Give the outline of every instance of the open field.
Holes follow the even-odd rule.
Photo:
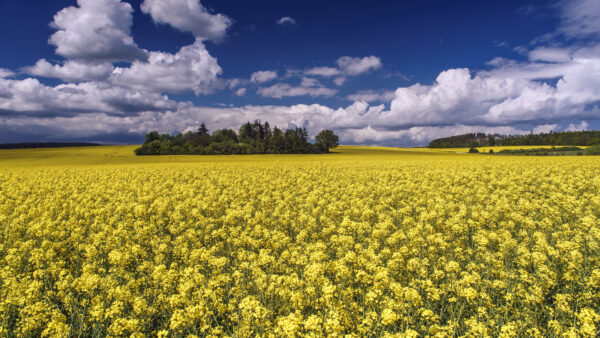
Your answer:
[[[0,150],[0,336],[107,336],[189,336],[296,336],[385,336],[391,334],[446,336],[598,336],[600,321],[600,156],[556,157],[495,156],[460,154],[445,149],[342,147],[332,155],[255,155],[134,157],[133,146],[106,147],[18,150]]]
[[[391,155],[428,155],[432,153],[441,155],[449,153],[467,153],[470,148],[395,148],[379,147],[339,146],[331,155],[300,155],[272,155],[232,156],[228,155],[206,156],[169,155],[165,156],[133,156],[133,150],[139,146],[101,146],[99,147],[33,149],[0,150],[0,168],[20,167],[57,166],[117,165],[167,163],[197,163],[230,162],[260,162],[264,161],[287,162],[296,162],[300,159],[304,161],[321,161],[325,158],[327,162],[352,159],[357,155],[360,160],[364,156],[380,158]],[[482,152],[488,152],[491,148],[496,152],[505,149],[520,149],[549,148],[553,146],[498,146],[477,148]],[[589,147],[580,147],[584,149]]]
[[[477,149],[482,153],[489,153],[490,150],[494,150],[494,152],[498,152],[502,150],[511,149],[509,150],[528,149],[537,149],[542,148],[551,149],[553,146],[534,146],[497,146],[489,147],[491,146],[477,147]],[[468,152],[470,148],[465,148],[412,148],[424,151],[441,152],[466,153]],[[579,148],[584,149],[590,148],[588,146],[579,146]],[[555,146],[553,147],[562,147],[560,146]]]

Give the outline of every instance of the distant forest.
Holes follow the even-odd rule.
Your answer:
[[[58,142],[50,143],[46,143],[38,142],[36,143],[18,143],[0,144],[0,149],[23,149],[46,148],[52,148],[75,147],[83,147],[96,146],[100,146],[100,144],[92,143],[56,143]]]
[[[146,135],[144,144],[135,150],[135,155],[184,155],[188,154],[199,155],[244,154],[291,154],[328,153],[330,149],[338,146],[339,138],[330,130],[323,130],[316,136],[314,144],[309,142],[308,131],[304,128],[291,128],[284,131],[276,127],[272,128],[268,122],[255,121],[243,124],[237,132],[232,129],[220,129],[210,133],[204,122],[196,131],[191,131],[173,136],[166,134],[160,134],[155,130]]]
[[[515,135],[483,134],[485,133],[472,133],[444,138],[435,139],[429,143],[429,148],[455,148],[472,147],[495,146],[514,146],[537,145],[553,145],[576,146],[587,146],[600,145],[600,131],[577,131],[575,132],[555,132],[535,134]]]

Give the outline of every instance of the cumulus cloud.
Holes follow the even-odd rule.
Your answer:
[[[183,47],[175,54],[160,52],[150,52],[148,62],[138,61],[133,62],[131,66],[126,68],[115,68],[109,80],[115,85],[122,86],[134,89],[155,92],[163,92],[178,93],[192,90],[196,95],[212,93],[218,83],[218,76],[222,71],[215,58],[208,53],[202,41],[197,40],[194,44]]]
[[[96,112],[67,116],[51,116],[37,115],[24,118],[18,115],[0,116],[0,142],[5,135],[18,133],[39,139],[68,135],[73,138],[102,139],[102,135],[129,135],[137,142],[142,139],[142,135],[151,130],[157,130],[162,133],[175,133],[195,128],[203,121],[213,130],[220,128],[235,128],[247,120],[260,119],[282,128],[292,125],[305,126],[312,138],[322,128],[334,128],[345,144],[355,144],[401,146],[423,145],[433,138],[442,137],[471,132],[481,132],[505,134],[528,134],[530,130],[515,128],[511,126],[459,125],[447,126],[420,126],[397,130],[382,129],[369,125],[364,125],[360,118],[381,113],[383,106],[369,107],[365,102],[357,102],[345,108],[333,109],[323,105],[263,106],[250,106],[221,108],[209,107],[198,107],[191,105],[177,105],[165,110],[149,110],[126,116]]]
[[[56,53],[69,59],[95,62],[104,61],[129,61],[146,59],[146,52],[137,46],[130,35],[130,30],[133,20],[132,15],[133,9],[129,3],[118,0],[77,0],[78,6],[67,7],[56,14],[52,25],[57,31],[50,37],[49,42],[56,46]]]
[[[278,77],[278,75],[276,71],[272,71],[269,70],[265,71],[258,71],[251,74],[251,76],[250,81],[256,83],[262,83],[274,80]]]
[[[55,16],[53,26],[59,30],[50,38],[50,42],[57,46],[56,52],[68,58],[60,64],[53,64],[44,59],[38,61],[35,65],[23,68],[24,72],[34,76],[60,79],[66,82],[100,82],[106,86],[124,87],[134,90],[155,93],[178,93],[192,91],[197,95],[208,94],[225,85],[218,77],[222,71],[215,58],[208,53],[201,38],[197,38],[193,44],[184,47],[174,54],[157,51],[148,52],[137,47],[130,35],[130,29],[132,22],[132,7],[127,3],[116,0],[78,0],[78,7],[68,7],[58,12]],[[208,13],[198,1],[146,1],[142,6],[155,16],[155,20],[168,20],[156,13],[162,6],[173,5],[167,8],[172,12],[161,13],[167,17],[177,11],[183,11],[183,5],[190,11],[189,15],[195,15],[199,25],[205,25],[206,31],[215,32],[220,29],[218,22],[229,22],[222,16]],[[130,65],[114,68],[112,63],[116,61],[131,61]],[[224,34],[226,27],[221,31]]]
[[[0,115],[23,116],[28,118],[34,116],[43,117],[47,116],[54,117],[64,117],[98,112],[110,115],[134,115],[142,111],[162,111],[175,108],[182,104],[168,99],[168,97],[157,93],[150,93],[113,86],[107,83],[95,82],[89,82],[77,84],[61,84],[53,87],[42,84],[36,79],[28,78],[22,80],[0,79],[0,88],[4,90],[8,95],[0,95]]]
[[[228,28],[232,23],[231,19],[224,15],[211,13],[201,4],[200,0],[145,0],[141,5],[142,11],[150,15],[156,23],[168,24],[180,30],[193,33],[195,37],[205,40],[213,40],[220,41],[225,35]]]
[[[361,58],[346,56],[339,58],[336,62],[342,74],[349,76],[354,76],[362,74],[380,68],[382,65],[380,58],[374,56],[370,56]]]
[[[296,20],[288,16],[284,16],[286,17],[283,17],[278,20],[277,19],[277,24],[282,26],[289,25],[296,25]]]
[[[433,138],[472,132],[511,134],[560,130],[560,123],[571,122],[565,130],[586,130],[589,126],[588,121],[600,119],[600,45],[583,39],[567,48],[557,43],[538,45],[532,50],[523,49],[524,61],[496,58],[489,62],[489,70],[474,72],[465,68],[448,69],[440,72],[434,82],[400,87],[393,91],[364,90],[345,97],[353,102],[344,107],[333,108],[319,104],[286,106],[198,107],[191,103],[171,100],[165,93],[194,92],[198,95],[211,93],[216,88],[229,87],[233,95],[244,96],[252,83],[258,84],[258,95],[275,98],[306,96],[315,97],[333,97],[338,90],[324,86],[320,81],[326,78],[341,86],[348,78],[382,68],[381,60],[373,55],[361,58],[340,57],[332,67],[317,67],[303,71],[291,70],[283,78],[298,79],[294,84],[279,82],[269,86],[265,84],[278,78],[276,71],[255,72],[249,79],[220,80],[221,68],[205,47],[203,40],[222,38],[231,22],[224,16],[210,13],[196,0],[174,1],[144,1],[143,6],[156,22],[167,23],[197,36],[196,42],[173,53],[140,50],[130,37],[131,5],[115,0],[80,0],[77,7],[66,8],[57,14],[54,25],[58,30],[50,40],[67,60],[56,64],[43,60],[23,70],[34,76],[58,78],[69,83],[52,86],[43,84],[37,79],[16,77],[12,71],[0,69],[0,140],[11,141],[15,134],[38,139],[65,136],[89,139],[125,135],[137,141],[149,130],[173,133],[196,127],[203,120],[211,129],[236,127],[248,120],[261,119],[283,128],[289,125],[306,126],[311,135],[324,128],[335,129],[344,143],[390,145],[423,145]],[[565,10],[560,30],[566,36],[576,38],[594,36],[596,28],[579,7],[593,12],[594,3],[584,0],[560,4]],[[114,69],[112,61],[131,61]]]
[[[557,130],[560,126],[550,123],[535,123],[531,130],[513,128],[508,122],[490,125],[484,119],[473,113],[440,125],[430,122],[423,124],[417,120],[421,114],[431,108],[446,108],[443,112],[448,114],[457,113],[468,95],[462,95],[477,86],[486,90],[492,88],[491,92],[508,93],[506,83],[485,82],[491,80],[471,76],[468,70],[459,70],[440,74],[436,83],[429,86],[419,85],[398,89],[396,100],[407,92],[422,96],[421,106],[408,100],[417,113],[416,117],[399,127],[395,121],[402,117],[394,104],[389,110],[384,104],[372,106],[359,100],[347,106],[334,109],[320,104],[284,106],[249,106],[220,108],[198,107],[188,102],[176,102],[161,94],[98,83],[65,84],[53,87],[45,85],[34,79],[0,79],[0,92],[7,87],[9,95],[0,95],[0,135],[14,135],[19,132],[35,138],[36,133],[100,138],[105,134],[120,134],[141,137],[145,132],[155,129],[167,133],[179,132],[196,126],[202,121],[208,123],[211,129],[235,127],[246,120],[261,119],[283,128],[291,124],[307,127],[311,135],[325,128],[333,128],[345,143],[380,145],[422,145],[434,138],[469,132],[481,132],[509,134]],[[297,88],[278,88],[284,92],[302,91],[297,95],[309,95],[308,90],[319,83],[307,77]],[[491,101],[500,102],[506,98],[495,99],[492,94],[486,94]],[[582,122],[570,128],[582,129],[588,126]],[[516,89],[513,94],[517,97],[521,94]],[[520,121],[529,120],[529,116],[524,116]],[[486,103],[481,103],[479,107],[485,107]],[[449,106],[440,106],[443,102]],[[480,115],[486,115],[485,109]],[[482,99],[473,102],[486,101]]]
[[[347,129],[339,132],[341,138],[357,144],[401,147],[404,146],[423,146],[433,139],[468,133],[481,133],[508,135],[528,134],[534,130],[530,129],[521,129],[510,126],[498,126],[492,127],[484,125],[459,125],[449,126],[430,126],[414,127],[398,130],[382,130],[370,126],[360,129]]]
[[[517,64],[513,63],[501,65],[493,70],[472,75],[468,69],[452,69],[441,72],[432,86],[418,84],[408,87],[402,87],[397,89],[389,111],[382,113],[377,124],[384,126],[407,127],[427,125],[475,124],[496,125],[535,121],[551,121],[569,117],[589,115],[588,107],[600,102],[600,57],[579,57],[577,52],[571,52],[569,61],[542,65],[534,63]],[[544,80],[549,78],[559,78],[554,86]]]
[[[545,124],[543,125],[539,125],[532,129],[533,133],[537,133],[535,134],[542,133],[549,133],[549,132],[558,130],[560,127],[560,125],[558,124]]]
[[[50,78],[57,78],[67,82],[99,81],[107,79],[113,70],[113,66],[110,62],[88,63],[84,63],[77,61],[68,61],[61,65],[48,63],[45,59],[41,59],[33,66],[22,69],[27,73],[31,75]]]
[[[586,131],[589,126],[589,125],[586,121],[582,121],[578,124],[574,124],[572,123],[564,130],[567,131]]]
[[[284,127],[291,123],[308,127],[311,132],[326,128],[335,129],[345,143],[392,145],[422,145],[434,138],[469,132],[483,132],[509,134],[525,132],[547,132],[561,128],[555,121],[567,118],[586,118],[599,115],[598,109],[593,108],[600,100],[600,60],[593,58],[595,50],[580,49],[570,52],[571,61],[562,62],[558,72],[559,80],[553,84],[523,76],[522,68],[527,68],[531,64],[509,63],[496,67],[494,72],[471,73],[468,69],[452,69],[441,72],[434,83],[427,85],[418,84],[398,88],[393,94],[391,105],[369,105],[369,95],[382,97],[391,93],[381,92],[361,92],[349,106],[335,109],[321,105],[267,106],[235,107],[219,110],[203,107],[196,107],[190,103],[177,103],[158,93],[169,88],[150,88],[140,85],[129,85],[127,81],[114,79],[114,84],[110,82],[61,85],[54,87],[44,85],[33,79],[20,80],[4,78],[0,80],[0,117],[5,125],[15,127],[24,123],[23,116],[36,119],[40,125],[70,126],[90,119],[82,115],[91,115],[102,120],[108,130],[133,134],[142,134],[148,130],[163,128],[165,132],[176,132],[195,125],[196,121],[204,121],[215,127],[234,127],[241,122],[258,118],[271,121],[276,125]],[[322,86],[316,78],[303,77],[298,85],[280,83],[259,90],[259,95],[279,98],[287,96],[333,96],[337,91]],[[514,123],[533,123],[531,130],[513,128]],[[571,130],[588,128],[586,121],[566,128]],[[171,72],[162,69],[158,74]],[[536,76],[548,76],[542,72]],[[141,67],[140,72],[149,71]]]
[[[11,70],[0,68],[0,78],[4,78],[14,76],[14,72],[11,71]]]
[[[350,77],[360,75],[381,68],[382,64],[380,58],[373,56],[369,56],[361,58],[355,57],[344,56],[337,59],[336,63],[337,67],[316,67],[306,70],[304,75],[312,76],[331,77],[335,77],[334,83],[339,86],[343,85],[349,76]]]

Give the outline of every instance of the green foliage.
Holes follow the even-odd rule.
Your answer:
[[[331,148],[338,146],[338,137],[330,130],[321,131],[317,136],[317,144],[310,144],[308,133],[305,128],[291,128],[284,131],[276,127],[272,129],[267,121],[263,124],[259,121],[245,123],[239,128],[238,133],[231,129],[224,129],[216,130],[211,134],[203,122],[197,131],[173,136],[153,131],[147,134],[143,145],[135,150],[135,155],[175,155],[186,154],[209,155],[232,154],[289,154],[326,153]]]
[[[430,142],[428,147],[435,148],[457,148],[482,146],[505,146],[540,145],[560,145],[581,146],[600,145],[600,131],[578,131],[576,132],[554,132],[537,134],[515,135],[502,135],[496,134],[490,135],[482,133],[472,133],[437,139]]]
[[[317,146],[324,152],[329,152],[329,149],[337,147],[339,144],[339,140],[338,136],[334,134],[332,130],[327,129],[322,131],[315,138]]]
[[[201,123],[201,125],[198,129],[197,134],[200,135],[208,135],[209,133],[209,131],[205,124],[206,123]]]
[[[159,133],[157,131],[153,131],[149,133],[148,133],[145,138],[144,144],[153,142],[154,140],[158,140],[160,137]]]
[[[586,155],[600,155],[600,145],[596,145],[598,146],[591,147],[586,150]]]
[[[548,155],[568,152],[572,152],[581,151],[582,149],[578,147],[553,147],[551,148],[542,148],[520,149],[504,149],[498,152],[502,154],[533,155]]]

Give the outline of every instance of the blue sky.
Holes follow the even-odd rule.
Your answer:
[[[335,129],[344,143],[401,146],[424,145],[431,139],[465,132],[522,133],[546,131],[594,129],[598,127],[600,92],[600,3],[595,0],[554,1],[392,1],[361,2],[335,1],[301,1],[95,0],[42,0],[0,1],[0,119],[0,142],[57,141],[87,140],[108,143],[138,143],[149,130],[173,133],[195,128],[203,121],[212,129],[239,126],[243,121],[259,119],[281,126],[303,125],[314,135],[322,128]]]

